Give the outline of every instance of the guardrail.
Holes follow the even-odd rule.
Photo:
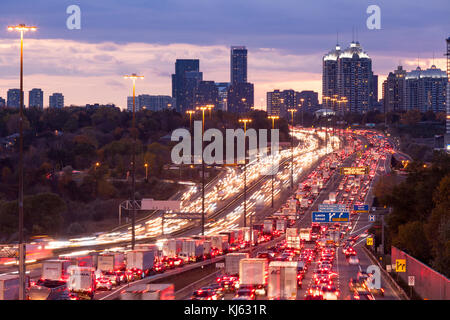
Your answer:
[[[209,283],[222,273],[222,270],[218,270],[202,278],[183,288],[175,292],[175,299],[178,300],[185,300],[188,296],[191,293],[197,288],[201,287],[208,284]]]
[[[363,250],[364,250],[371,261],[377,264],[382,273],[386,280],[387,279],[390,284],[399,294],[404,300],[410,300],[409,296],[404,291],[391,276],[383,267],[379,262],[368,249],[364,246],[362,246]]]

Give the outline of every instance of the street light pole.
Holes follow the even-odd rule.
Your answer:
[[[35,31],[38,29],[34,26],[27,26],[23,24],[20,24],[16,26],[8,26],[8,31],[16,31],[20,32],[20,98],[19,121],[19,191],[18,198],[19,220],[19,237],[18,241],[19,257],[19,300],[26,300],[26,291],[25,287],[26,267],[25,263],[26,257],[26,242],[24,242],[24,215],[23,208],[24,182],[23,175],[24,177],[23,158],[23,112],[24,104],[23,81],[23,40],[24,32],[29,31]]]
[[[274,182],[273,163],[273,150],[271,150],[271,188],[271,207],[274,208]],[[272,131],[274,128],[274,121],[277,119],[279,119],[279,116],[272,116],[274,115],[267,117],[272,120]]]
[[[293,189],[293,137],[294,119],[294,112],[298,111],[297,110],[293,108],[291,108],[287,110],[290,112],[291,112],[292,123],[291,124],[291,142],[290,140],[291,148],[291,170],[290,175],[291,189]]]
[[[203,141],[204,133],[205,115],[205,111],[208,110],[208,106],[201,106],[196,108],[198,109],[196,110],[201,110],[202,112],[202,139],[201,149],[202,155],[201,153],[202,167],[202,210],[201,227],[201,231],[202,237],[204,234],[205,214],[205,169],[204,164],[203,149],[204,145]]]
[[[132,230],[131,249],[134,250],[135,242],[135,228],[136,212],[135,203],[136,199],[135,194],[135,166],[136,146],[136,142],[137,138],[135,130],[135,85],[136,79],[143,79],[143,76],[139,76],[134,73],[133,74],[124,76],[125,79],[131,79],[133,84],[133,98],[132,123],[133,139],[134,137],[132,152]]]
[[[247,123],[249,123],[253,120],[249,119],[239,119],[239,120],[240,123],[244,123],[244,205],[243,224],[244,229],[246,226],[246,219],[247,213],[246,202],[247,194],[246,196],[247,191],[246,176],[246,170],[247,160],[245,144],[246,134],[246,129]]]

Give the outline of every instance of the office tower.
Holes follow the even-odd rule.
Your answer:
[[[406,85],[406,70],[403,69],[402,66],[398,66],[398,67],[394,72],[390,72],[383,84],[382,90],[383,94],[383,108],[384,112],[401,112],[405,111]]]
[[[342,51],[338,44],[335,49],[326,54],[323,58],[323,94],[322,103],[324,108],[342,108],[342,112],[351,112],[364,113],[370,110],[372,102],[375,100],[375,84],[372,71],[372,62],[370,57],[363,50],[359,42],[352,42],[348,48]],[[337,102],[346,100],[345,107],[342,107],[343,103]]]
[[[370,91],[369,95],[370,103],[369,102],[370,109],[373,109],[374,107],[378,102],[378,75],[374,75],[372,71],[370,79]]]
[[[302,108],[306,108],[302,111],[312,112],[317,111],[319,107],[318,94],[317,92],[313,91],[304,90],[296,94],[296,103],[300,110]],[[302,100],[303,98],[303,104],[302,102],[301,98]]]
[[[423,70],[418,66],[416,70],[406,73],[406,110],[411,110],[415,109],[421,112],[425,112],[430,110],[434,112],[446,112],[446,102],[448,78],[446,72],[439,69],[433,64],[430,69]]]
[[[64,106],[64,97],[62,93],[53,93],[49,98],[49,107],[52,108],[63,108]]]
[[[338,82],[338,60],[341,53],[341,48],[337,43],[335,49],[326,54],[323,58],[323,65],[322,88],[322,92],[323,108],[328,108],[328,99],[324,99],[324,97],[331,97],[339,94]]]
[[[42,90],[38,88],[35,88],[29,91],[29,101],[28,106],[30,107],[34,107],[38,108],[43,109],[44,106],[43,101],[43,95],[44,95]]]
[[[231,70],[230,74],[232,75],[230,80],[231,84],[242,83],[247,83],[247,50],[245,46],[231,46],[231,65],[230,63]]]
[[[227,105],[229,104],[227,102],[228,98],[228,91],[230,84],[229,82],[220,82],[215,84],[218,90],[218,109],[219,109],[223,111],[227,111],[228,109]]]
[[[6,103],[5,98],[4,100],[1,96],[0,98],[0,107],[5,107],[6,105]]]
[[[279,90],[275,90],[271,92],[267,92],[267,106],[266,111],[268,115],[279,116],[281,116],[284,101],[283,100],[282,92]]]
[[[189,86],[186,85],[186,73],[191,72],[199,72],[199,59],[177,59],[175,65],[175,74],[172,74],[172,96],[174,99],[175,106],[177,111],[183,113],[187,110],[193,108],[193,92],[187,90]],[[189,82],[192,84],[192,81]]]
[[[217,109],[219,102],[219,97],[218,88],[214,81],[200,81],[195,90],[195,106],[214,105],[214,108]]]
[[[254,85],[251,83],[237,83],[230,85],[228,90],[227,107],[229,112],[240,113],[245,113],[250,111],[254,105]]]
[[[10,108],[20,108],[20,89],[9,89],[7,93],[7,106]]]

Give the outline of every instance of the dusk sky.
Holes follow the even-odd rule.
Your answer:
[[[255,83],[255,106],[265,108],[265,93],[274,89],[314,90],[321,93],[322,56],[335,46],[337,31],[340,45],[345,48],[352,40],[352,29],[356,30],[355,37],[372,59],[374,73],[379,75],[379,93],[381,99],[381,84],[388,72],[394,70],[400,62],[408,72],[417,67],[418,57],[421,68],[428,67],[433,63],[444,70],[445,37],[450,36],[450,0],[409,1],[403,0],[375,1],[355,0],[170,0],[42,0],[0,0],[0,96],[5,98],[8,88],[19,88],[19,34],[6,31],[7,26],[21,23],[38,26],[39,30],[32,34],[26,34],[24,61],[25,87],[25,103],[28,104],[28,90],[36,87],[44,90],[44,105],[48,106],[48,96],[54,92],[63,92],[66,104],[83,105],[87,103],[114,103],[122,108],[126,106],[126,97],[131,91],[131,82],[123,79],[122,75],[136,72],[146,77],[137,83],[137,93],[171,95],[171,76],[177,58],[199,58],[204,80],[229,81],[230,45],[245,45],[248,49],[248,81]],[[381,9],[381,30],[370,30],[366,28],[367,6],[377,4]],[[66,8],[73,3],[81,7],[81,30],[68,30]]]

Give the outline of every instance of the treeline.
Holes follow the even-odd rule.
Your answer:
[[[43,232],[51,234],[76,234],[90,231],[100,226],[107,228],[107,221],[117,220],[118,203],[131,197],[131,169],[134,135],[132,131],[132,113],[115,108],[91,108],[70,107],[61,109],[47,109],[25,108],[24,113],[24,170],[26,215],[36,215],[37,219],[27,219],[26,234],[31,235]],[[178,190],[179,185],[165,181],[182,179],[199,180],[198,168],[185,166],[180,170],[168,170],[171,160],[171,148],[174,143],[169,140],[173,130],[183,127],[189,129],[190,125],[189,115],[170,110],[155,112],[143,110],[136,113],[136,198],[145,198],[166,199]],[[0,108],[0,142],[9,138],[12,144],[1,143],[0,151],[0,241],[15,240],[17,214],[18,176],[18,140],[10,139],[18,130],[18,109]],[[205,114],[205,127],[223,130],[230,128],[239,128],[243,126],[238,121],[239,115],[220,111],[213,111],[211,115]],[[249,127],[270,129],[272,125],[265,112],[253,111],[244,116],[252,118],[252,123]],[[35,201],[33,197],[51,197],[53,202],[64,203],[51,209],[52,201],[42,201],[44,207],[49,209],[34,212],[33,206],[40,201]],[[289,141],[287,120],[281,119],[276,123],[280,131],[280,141]],[[201,121],[201,115],[199,111],[192,119]],[[216,172],[210,168],[210,177]]]
[[[412,162],[407,168],[409,174],[405,180],[399,184],[395,184],[395,175],[387,176],[382,179],[375,188],[376,195],[380,204],[393,208],[392,212],[386,219],[387,226],[386,233],[386,247],[393,245],[406,252],[450,278],[450,155],[443,153],[435,153],[432,163],[428,165],[420,162]],[[380,236],[380,229],[376,229],[378,240]]]

